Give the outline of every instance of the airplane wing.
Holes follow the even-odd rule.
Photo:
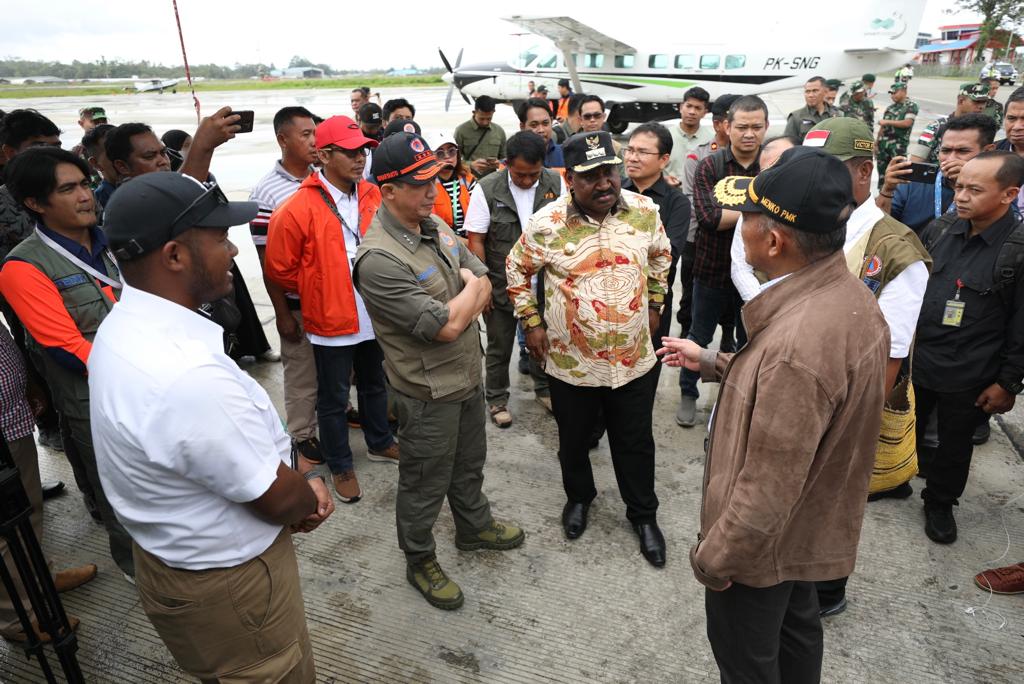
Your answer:
[[[579,52],[595,52],[619,54],[636,54],[635,48],[602,33],[570,17],[530,16],[516,15],[502,18],[517,25],[534,34],[547,38],[559,46],[572,46]]]

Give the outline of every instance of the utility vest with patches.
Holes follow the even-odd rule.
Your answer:
[[[84,338],[92,342],[101,323],[116,303],[103,291],[108,290],[117,298],[118,291],[103,286],[93,277],[43,243],[37,233],[33,233],[12,251],[10,256],[31,264],[51,279],[62,298],[66,309]],[[26,334],[26,344],[46,377],[58,411],[71,418],[89,420],[89,394],[87,378],[72,371],[57,363],[50,354],[38,344],[30,334]],[[114,275],[120,272],[107,253],[102,256],[106,273]]]
[[[422,401],[458,401],[468,398],[481,383],[481,366],[482,356],[479,325],[475,320],[453,342],[425,341],[410,334],[407,328],[376,317],[373,321],[376,338],[385,355],[385,368],[390,384],[401,393]],[[433,217],[438,239],[436,250],[432,241],[422,239],[413,253],[381,225],[379,213],[370,224],[355,262],[357,275],[360,261],[370,250],[383,253],[406,268],[432,298],[443,304],[448,303],[462,291],[464,284],[460,273],[459,244],[457,235],[437,217]]]
[[[509,311],[513,308],[507,294],[506,260],[512,247],[523,233],[513,196],[509,187],[509,171],[505,169],[489,175],[478,181],[485,195],[490,215],[490,224],[485,239],[485,262],[492,285],[494,305],[498,308]],[[544,168],[539,179],[534,198],[533,213],[558,198],[562,189],[559,172]]]
[[[915,233],[906,226],[890,216],[885,214],[847,253],[847,264],[851,272],[860,279],[870,289],[877,299],[887,284],[895,279],[907,268],[916,261],[923,261],[930,272],[932,263],[931,257]]]

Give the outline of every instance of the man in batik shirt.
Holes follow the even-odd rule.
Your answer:
[[[527,337],[529,352],[545,366],[550,377],[552,406],[559,430],[559,456],[567,499],[562,518],[566,538],[577,539],[586,529],[588,507],[597,494],[588,453],[595,426],[602,415],[607,428],[615,472],[628,517],[639,537],[642,554],[657,568],[665,564],[665,542],[656,522],[657,499],[654,490],[654,446],[652,423],[656,358],[651,340],[662,312],[672,251],[653,199],[620,189],[620,162],[608,132],[577,133],[563,145],[569,192],[535,213],[507,259],[508,292]],[[546,307],[540,314],[530,282],[532,275],[542,273]]]

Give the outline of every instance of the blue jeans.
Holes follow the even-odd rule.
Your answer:
[[[383,367],[383,353],[376,340],[369,340],[354,345],[337,347],[313,345],[317,374],[317,413],[322,449],[331,472],[336,475],[353,468],[353,455],[349,444],[347,414],[351,375],[354,368],[362,429],[367,446],[376,452],[388,448],[394,441],[387,419],[387,392]]]
[[[693,284],[692,319],[687,338],[705,348],[712,341],[723,312],[731,308],[735,314],[737,350],[746,344],[746,336],[740,313],[743,302],[736,289],[731,284],[725,289],[706,286],[695,279]],[[699,397],[697,386],[700,376],[698,372],[682,369],[679,382],[683,396]]]

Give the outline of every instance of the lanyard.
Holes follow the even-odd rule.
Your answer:
[[[936,176],[934,188],[934,214],[935,218],[939,217],[943,214],[942,205],[942,185],[944,177],[940,169]]]
[[[121,281],[110,277],[100,272],[84,262],[42,232],[37,225],[36,233],[40,240],[49,247],[82,270],[96,279],[115,289],[121,289],[123,286]],[[108,250],[106,250],[106,255],[115,266],[116,270],[116,262]]]
[[[348,231],[353,237],[357,247],[361,242],[361,237],[358,231],[353,230],[344,219],[338,210],[336,205],[331,199],[322,187],[317,187],[319,192],[324,201],[336,217],[340,222],[344,230]]]

